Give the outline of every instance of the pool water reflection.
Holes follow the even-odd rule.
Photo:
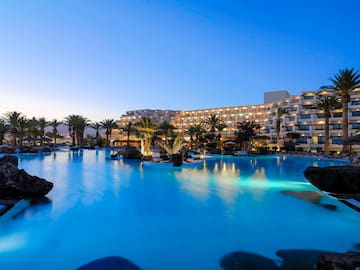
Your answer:
[[[283,190],[315,190],[303,176],[304,169],[311,165],[317,166],[338,165],[344,162],[317,159],[273,156],[265,157],[225,157],[212,161],[206,161],[203,167],[166,169],[142,168],[138,161],[107,160],[105,151],[88,151],[74,152],[58,152],[42,156],[21,156],[19,166],[30,173],[54,182],[54,188],[49,194],[52,203],[37,204],[28,208],[16,218],[6,223],[0,223],[0,264],[3,269],[75,269],[88,262],[99,258],[112,255],[125,257],[144,269],[174,270],[187,269],[220,269],[219,262],[223,255],[236,250],[254,252],[279,261],[275,253],[278,249],[318,249],[343,252],[353,249],[353,245],[360,242],[358,227],[360,216],[353,210],[328,197],[322,198],[322,202],[335,205],[337,210],[333,211],[312,203],[285,195]]]

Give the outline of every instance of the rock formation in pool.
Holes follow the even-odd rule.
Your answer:
[[[18,168],[18,158],[14,156],[8,156],[10,155],[0,158],[0,197],[16,197],[31,198],[45,196],[53,187],[53,183],[39,177],[30,175],[23,170]]]
[[[304,172],[304,176],[315,186],[321,190],[326,192],[348,194],[360,194],[360,166],[350,166],[332,166],[320,168],[321,167],[315,167],[309,166]]]

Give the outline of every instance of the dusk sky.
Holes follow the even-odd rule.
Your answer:
[[[1,0],[0,5],[0,72],[1,114],[15,110],[31,116],[61,119],[70,114],[80,114],[94,121],[109,118],[117,119],[128,110],[148,108],[184,110],[243,105],[262,104],[264,91],[287,90],[293,95],[330,84],[329,78],[343,68],[360,68],[360,28],[359,15],[360,1],[356,0],[249,1],[205,0],[201,1],[81,0],[33,0]]]

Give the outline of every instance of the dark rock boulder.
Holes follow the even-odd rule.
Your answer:
[[[357,269],[360,265],[360,253],[350,252],[346,252],[348,253],[328,253],[322,254],[318,257],[317,262],[317,269],[322,270],[352,270]]]
[[[141,270],[141,268],[140,268],[130,261],[122,257],[118,256],[108,256],[110,257],[106,257],[99,259],[93,261],[84,265],[77,269],[78,270]]]
[[[316,269],[316,265],[318,256],[324,253],[327,253],[327,251],[319,250],[308,250],[294,249],[291,249],[287,250],[277,250],[276,255],[280,257],[283,261],[282,266],[281,264],[281,269],[286,270],[312,270]]]
[[[18,166],[18,158],[16,156],[12,156],[8,155],[6,156],[5,156],[1,158],[0,159],[0,167],[4,166],[6,164],[10,164],[16,167]]]
[[[5,156],[0,159],[0,197],[36,197],[45,196],[53,187],[53,183],[49,182],[44,179],[35,176],[31,176],[22,169],[17,169],[18,163],[18,158],[14,156]]]
[[[274,261],[270,259],[258,254],[240,251],[236,251],[230,253],[222,258],[220,262],[220,266],[225,270],[248,270],[252,269],[271,270],[277,270],[279,269],[276,265]]]
[[[135,148],[130,147],[125,150],[123,158],[126,159],[141,159],[142,157],[142,155],[140,151]]]
[[[356,194],[360,193],[360,166],[332,166],[320,168],[321,167],[314,167],[310,166],[304,171],[304,175],[312,184],[318,188],[323,191],[335,193],[352,194]]]

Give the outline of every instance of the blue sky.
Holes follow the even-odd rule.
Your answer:
[[[360,1],[313,0],[293,1],[229,1],[225,0],[209,1],[82,0],[32,0],[1,0],[0,5],[0,75],[1,113],[14,110],[21,111],[30,117],[39,116],[61,119],[69,114],[80,114],[94,121],[110,118],[118,119],[124,111],[145,108],[180,109],[186,110],[239,105],[262,104],[264,91],[287,90],[293,95],[329,84],[329,78],[341,69],[355,67],[358,71],[360,60],[358,11],[360,7]]]

